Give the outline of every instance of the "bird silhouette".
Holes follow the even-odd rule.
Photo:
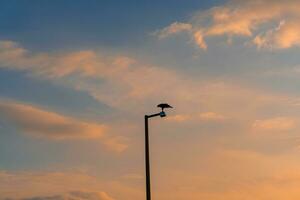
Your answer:
[[[162,109],[162,113],[163,112],[165,108],[173,108],[173,107],[166,103],[162,103],[156,106]]]

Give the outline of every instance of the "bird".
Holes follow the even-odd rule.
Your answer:
[[[162,109],[162,113],[163,112],[165,108],[173,108],[173,107],[166,103],[162,103],[156,106]]]

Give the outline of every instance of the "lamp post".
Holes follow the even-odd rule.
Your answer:
[[[156,106],[162,109],[161,112],[155,114],[149,115],[145,115],[145,153],[145,161],[146,179],[146,200],[151,200],[151,194],[150,175],[150,163],[149,146],[149,134],[148,119],[154,117],[158,116],[162,117],[166,117],[166,113],[164,111],[165,108],[171,108],[173,107],[165,103],[163,103]]]

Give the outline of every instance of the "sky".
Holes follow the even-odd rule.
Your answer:
[[[298,200],[300,196],[300,90],[300,60],[299,56],[300,40],[300,2],[296,0],[281,1],[277,0],[212,0],[208,1],[192,0],[151,0],[128,0],[124,1],[108,0],[21,1],[13,0],[0,0],[0,200],[145,200],[144,152],[144,115],[160,112],[156,104],[167,102],[175,108],[167,110],[167,118],[154,118],[150,120],[150,138],[152,197],[158,200],[254,200]]]

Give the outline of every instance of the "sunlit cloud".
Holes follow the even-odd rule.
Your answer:
[[[168,117],[167,120],[172,121],[178,122],[195,121],[222,121],[226,119],[223,115],[213,112],[202,112],[204,113],[192,114],[179,114],[171,116]]]
[[[299,41],[300,35],[299,26],[300,18],[299,9],[300,3],[296,0],[292,0],[287,3],[283,1],[271,0],[258,0],[252,1],[232,0],[222,6],[215,7],[205,11],[200,11],[194,15],[187,23],[181,23],[184,24],[188,24],[188,28],[177,29],[181,31],[165,31],[176,29],[174,24],[172,24],[161,31],[162,35],[166,37],[173,34],[184,31],[188,32],[198,46],[203,49],[207,49],[207,45],[205,39],[210,37],[225,36],[230,40],[234,37],[239,37],[250,38],[250,41],[259,48],[274,49],[285,49],[300,45]],[[181,24],[177,22],[175,24]]]
[[[71,117],[66,116],[32,105],[25,104],[23,103],[5,100],[0,100],[0,120],[12,125],[12,126],[17,128],[21,132],[33,137],[56,140],[98,139],[109,149],[117,152],[121,152],[127,149],[126,138],[118,136],[110,136],[108,132],[109,128],[109,125],[103,124],[99,124],[91,122],[84,121]]]
[[[4,138],[3,165],[8,171],[0,171],[0,198],[16,200],[136,200],[145,198],[144,172],[144,131],[143,114],[159,113],[160,109],[154,107],[161,102],[170,103],[175,109],[167,109],[167,118],[151,120],[151,150],[153,171],[153,198],[159,200],[201,200],[299,200],[300,173],[299,146],[299,97],[294,91],[298,80],[283,80],[282,76],[299,75],[299,67],[287,68],[281,67],[297,62],[297,58],[290,59],[288,50],[283,56],[278,54],[265,54],[264,50],[280,50],[300,46],[300,8],[299,1],[261,0],[234,0],[219,6],[194,13],[190,19],[185,22],[176,21],[154,33],[160,44],[144,42],[144,47],[137,50],[135,45],[126,48],[127,40],[118,51],[118,39],[111,35],[116,45],[112,47],[108,45],[102,48],[97,45],[102,39],[101,34],[95,43],[96,49],[88,48],[75,50],[66,44],[61,44],[66,50],[55,49],[55,45],[47,46],[51,51],[39,50],[40,44],[33,43],[26,47],[16,41],[0,41],[0,69],[5,73],[23,80],[36,79],[29,84],[42,83],[44,88],[54,85],[56,91],[66,87],[74,93],[94,98],[89,110],[98,111],[97,101],[109,106],[111,110],[98,118],[104,121],[97,121],[95,114],[84,113],[89,120],[80,118],[81,113],[68,115],[61,110],[52,110],[49,102],[61,105],[65,103],[37,97],[19,94],[18,89],[6,97],[28,99],[28,103],[17,100],[2,100],[8,93],[4,93],[0,99],[0,131]],[[186,56],[187,51],[173,44],[174,40],[163,42],[174,35],[179,40],[182,35],[196,46],[207,51],[197,57]],[[228,45],[236,45],[234,41],[240,41],[247,48],[257,48],[257,52],[250,51],[240,52],[242,47],[224,50],[224,48],[210,50],[210,46],[221,40],[228,41]],[[58,149],[45,145],[44,150],[40,152],[40,145],[28,146],[37,142],[51,145],[54,141]],[[281,78],[271,81],[265,77],[266,69],[271,71],[268,77],[278,76]],[[102,146],[117,153],[123,152],[130,147],[125,153],[116,155],[111,152],[102,152]],[[65,159],[56,153],[64,150],[71,158]],[[54,172],[44,171],[33,171],[42,168],[58,170]],[[81,170],[68,172],[61,169],[69,168]],[[26,45],[29,41],[16,37]],[[12,168],[29,171],[9,171]],[[7,135],[10,131],[15,129],[17,133]],[[78,103],[67,105],[69,109]],[[273,58],[276,65],[268,68],[273,62]]]
[[[23,171],[15,172],[10,172],[2,171],[0,174],[1,179],[0,184],[1,188],[0,190],[1,198],[7,198],[17,200],[37,200],[35,199],[42,200],[48,199],[59,200],[64,199],[69,200],[73,199],[84,200],[113,200],[113,198],[105,192],[100,189],[104,187],[104,183],[98,180],[94,177],[84,173],[72,172],[27,172]]]
[[[90,138],[99,138],[103,137],[106,131],[106,127],[107,126],[93,123],[83,122],[73,118],[68,117],[52,112],[28,105],[14,102],[0,101],[0,113],[1,117],[7,120],[18,128],[23,132],[38,137],[43,137],[61,140],[63,139]]]
[[[271,101],[276,101],[271,96],[265,95],[249,88],[238,87],[223,81],[202,81],[195,79],[191,79],[173,70],[167,69],[141,62],[133,58],[122,56],[109,56],[104,53],[97,53],[92,50],[52,54],[46,53],[32,52],[13,41],[2,41],[2,45],[0,45],[0,67],[13,70],[21,70],[34,77],[42,78],[71,86],[78,90],[82,90],[87,92],[96,99],[112,107],[133,112],[139,110],[141,105],[140,102],[153,102],[157,103],[157,99],[164,101],[168,101],[175,106],[179,104],[184,107],[177,107],[177,110],[186,111],[191,113],[202,112],[201,107],[214,110],[217,107],[216,113],[220,112],[225,114],[224,109],[236,110],[232,104],[232,108],[221,106],[232,101],[246,101],[251,104],[255,103],[249,102],[253,94],[259,96],[257,100],[269,99]],[[100,81],[102,83],[90,81],[91,79]],[[180,102],[187,102],[182,105]],[[185,106],[183,105],[194,105],[194,106]],[[170,88],[176,88],[171,91]]]
[[[138,199],[143,197],[143,193],[139,188],[132,186],[127,186],[123,177],[118,178],[121,180],[116,179],[107,181],[89,174],[87,172],[69,171],[0,171],[0,198],[18,200],[44,200],[48,199],[59,200],[63,199],[66,200],[113,200],[122,198],[127,200],[132,199]]]
[[[214,112],[207,112],[203,113],[199,113],[201,114],[199,115],[200,119],[205,120],[211,120],[216,121],[223,120],[226,118],[222,115]]]
[[[179,115],[174,115],[167,118],[168,121],[183,122],[184,122],[191,119],[191,116],[189,115],[183,115],[177,114]]]
[[[140,174],[136,174],[132,173],[133,174],[127,174],[122,177],[122,178],[132,180],[141,180],[145,178],[144,176]]]
[[[132,113],[139,112],[146,106],[157,103],[157,99],[163,101],[167,101],[176,107],[177,114],[168,120],[182,122],[192,119],[194,121],[224,121],[225,119],[238,120],[252,120],[258,112],[256,108],[265,106],[272,107],[285,107],[298,98],[278,94],[266,93],[258,89],[235,85],[222,81],[203,81],[187,77],[183,74],[181,74],[176,71],[143,63],[133,58],[122,56],[108,56],[103,53],[101,54],[91,50],[74,52],[67,52],[59,54],[32,52],[16,43],[11,41],[3,41],[0,47],[0,66],[4,68],[15,70],[21,70],[34,77],[42,78],[52,81],[58,81],[62,84],[66,84],[80,90],[86,91],[97,100],[117,109],[129,111]],[[124,139],[118,137],[108,139],[106,143],[116,147],[120,151],[126,147],[120,142],[116,142]],[[241,108],[236,107],[236,103],[248,106]],[[86,135],[94,135],[94,129]],[[102,81],[98,82],[89,81],[90,79]],[[81,127],[85,127],[84,123],[81,123]],[[34,134],[37,130],[31,130]],[[130,126],[127,122],[126,126]],[[90,125],[88,128],[92,129]]]
[[[290,152],[286,154],[276,155],[268,155],[253,151],[248,150],[228,149],[219,148],[207,153],[207,155],[196,161],[194,156],[190,156],[184,160],[189,162],[185,169],[178,170],[164,169],[163,174],[159,183],[160,188],[159,192],[162,199],[171,199],[178,200],[186,198],[191,200],[204,199],[222,200],[257,199],[263,200],[272,199],[285,199],[288,194],[289,199],[295,200],[300,197],[297,187],[300,185],[299,162],[296,158],[296,152]],[[231,174],[225,177],[224,174]],[[196,165],[192,168],[190,165]],[[196,174],[194,170],[198,170]]]
[[[261,120],[256,120],[253,125],[253,127],[255,130],[266,131],[288,131],[292,130],[296,128],[296,120],[291,118],[281,117],[278,117],[269,119]]]
[[[160,39],[162,39],[175,34],[186,31],[191,31],[192,29],[192,25],[187,23],[186,23],[175,22],[170,25],[171,26],[166,27],[162,30],[155,33]]]
[[[0,67],[25,72],[35,77],[46,79],[54,81],[58,80],[74,87],[75,89],[87,91],[95,98],[111,106],[120,108],[125,102],[129,100],[135,104],[140,100],[147,98],[157,92],[157,86],[160,85],[165,88],[175,84],[178,79],[177,75],[173,72],[149,65],[140,63],[134,59],[124,56],[113,56],[103,55],[92,50],[64,53],[51,54],[47,53],[32,52],[22,47],[18,43],[11,41],[0,41]],[[102,84],[94,84],[91,79],[102,81]],[[168,81],[161,81],[161,77],[168,77]],[[72,78],[72,81],[63,82],[68,78]]]
[[[69,192],[66,194],[61,194],[50,196],[38,196],[27,198],[21,198],[17,200],[115,200],[109,196],[104,192],[96,192],[78,191],[71,191],[73,192]]]

